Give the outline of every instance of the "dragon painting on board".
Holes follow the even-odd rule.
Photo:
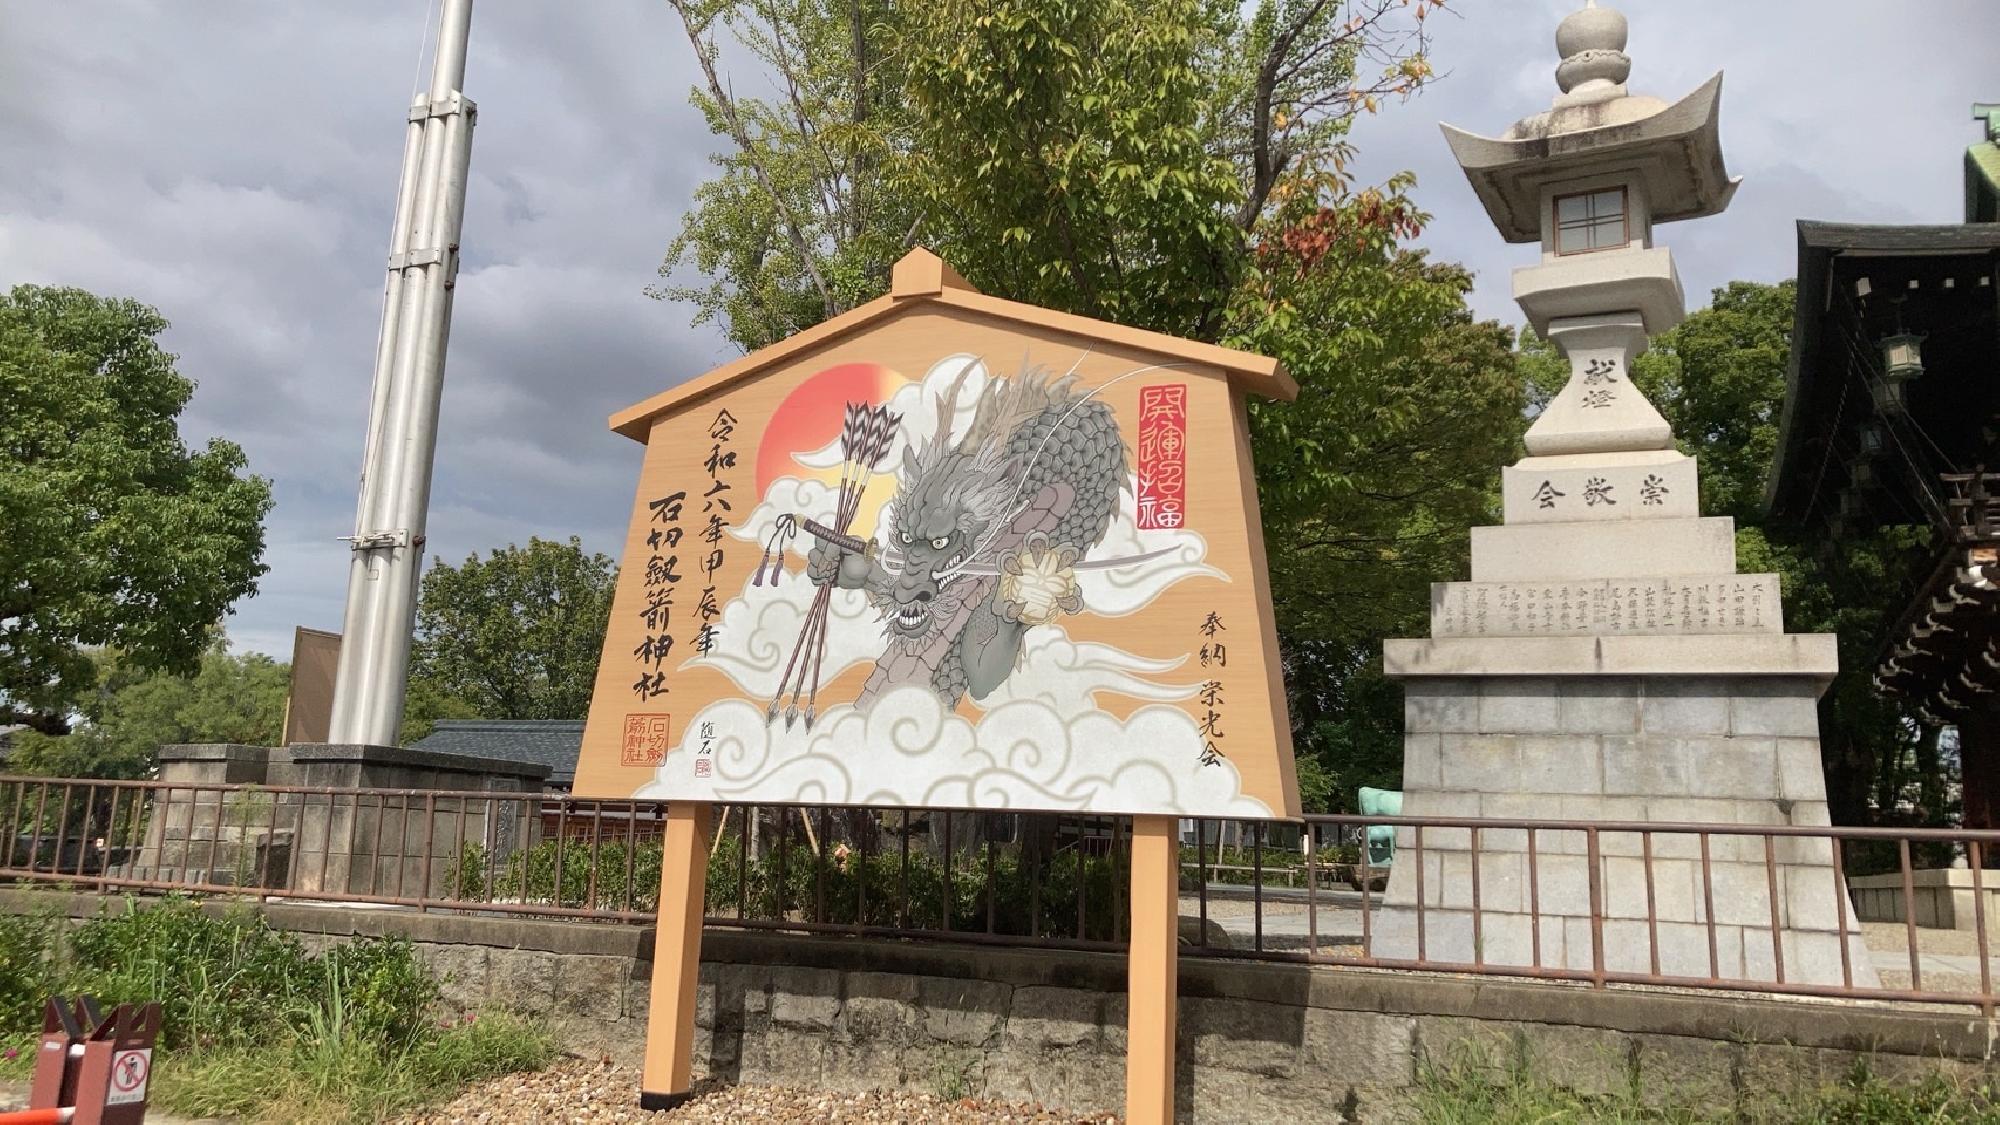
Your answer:
[[[1014,376],[987,379],[963,433],[952,432],[966,381],[963,374],[935,399],[936,423],[927,440],[905,442],[893,498],[884,514],[888,535],[867,538],[847,533],[854,505],[840,504],[833,528],[797,516],[785,522],[766,555],[774,578],[785,540],[801,526],[817,541],[807,554],[807,575],[820,592],[768,714],[775,719],[788,692],[787,722],[796,717],[802,694],[809,725],[817,704],[816,646],[824,647],[825,592],[836,589],[862,591],[883,622],[884,649],[855,701],[861,709],[896,687],[927,684],[947,707],[990,696],[1016,670],[1027,630],[1085,609],[1076,571],[1145,561],[1153,555],[1108,560],[1091,558],[1119,509],[1119,491],[1130,489],[1130,452],[1109,406],[1044,368],[1031,367]],[[850,403],[843,441],[842,496],[855,495],[887,459],[901,420],[885,408]]]

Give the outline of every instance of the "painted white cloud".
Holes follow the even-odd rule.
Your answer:
[[[811,730],[769,722],[761,708],[735,699],[711,704],[693,718],[681,743],[635,797],[709,801],[801,801],[809,803],[1163,813],[1193,816],[1261,817],[1271,815],[1267,804],[1241,793],[1241,776],[1226,758],[1206,767],[1198,759],[1201,741],[1195,720],[1175,707],[1144,706],[1123,722],[1096,710],[1066,717],[1055,708],[1035,700],[1015,700],[970,721],[946,711],[932,692],[904,687],[886,695],[865,715],[848,705],[832,709]],[[708,761],[708,777],[696,777],[697,763]]]
[[[979,357],[966,353],[954,353],[934,363],[921,380],[900,386],[891,397],[887,406],[904,419],[897,440],[889,450],[884,466],[892,468],[900,461],[905,443],[920,446],[929,440],[936,428],[936,403],[963,371],[966,382],[953,412],[952,433],[961,435],[969,426],[988,377],[987,367]],[[838,436],[827,445],[817,451],[793,454],[793,460],[802,467],[821,470],[838,469],[843,459]]]
[[[746,586],[740,596],[729,600],[716,624],[718,639],[711,651],[686,661],[681,667],[710,666],[724,673],[747,695],[766,702],[777,692],[802,632],[816,589],[800,568],[780,575],[776,585]],[[825,651],[818,658],[822,685],[855,664],[872,664],[884,650],[885,641],[879,614],[859,591],[834,590],[829,599]],[[807,705],[802,695],[799,707]]]
[[[1166,549],[1167,555],[1123,566],[1077,571],[1078,582],[1088,611],[1105,616],[1124,616],[1144,607],[1177,582],[1203,576],[1229,580],[1228,575],[1205,562],[1206,540],[1200,533],[1186,529],[1137,529],[1136,478],[1133,487],[1120,492],[1120,508],[1099,545],[1089,553],[1092,560],[1131,558]]]
[[[1168,702],[1192,698],[1199,689],[1199,679],[1182,684],[1163,683],[1153,678],[1170,673],[1186,663],[1186,657],[1163,660],[1147,659],[1101,643],[1072,641],[1060,626],[1052,625],[1030,629],[1024,641],[1021,662],[1012,675],[978,705],[991,710],[1014,701],[1036,701],[1067,715],[1100,707],[1097,693],[1113,693],[1151,702]]]

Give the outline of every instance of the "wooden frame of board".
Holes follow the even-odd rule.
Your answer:
[[[577,796],[663,798],[669,811],[642,1104],[675,1105],[689,1090],[702,895],[713,804],[731,802],[1108,813],[1134,817],[1128,1120],[1172,1119],[1178,817],[1296,817],[1299,808],[1248,436],[1248,394],[1290,399],[1298,389],[1275,360],[981,295],[934,255],[918,249],[895,265],[890,294],[612,416],[612,429],[647,446],[575,783]]]

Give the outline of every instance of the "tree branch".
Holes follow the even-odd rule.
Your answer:
[[[714,49],[712,44],[704,42],[685,0],[669,0],[679,16],[702,69],[709,89],[744,159],[784,223],[789,240],[822,300],[825,314],[829,318],[841,311],[794,214],[776,188],[752,144],[732,96],[720,80],[714,65]]]

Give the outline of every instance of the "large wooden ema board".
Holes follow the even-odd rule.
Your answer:
[[[1171,1116],[1176,817],[1296,817],[1297,795],[1247,433],[1247,394],[1291,398],[1297,388],[1273,360],[984,296],[921,249],[897,264],[890,295],[615,415],[612,428],[647,445],[574,788],[578,796],[664,798],[670,817],[645,1087],[647,1104],[669,1104],[687,1089],[705,835],[714,802],[749,802],[1112,813],[1134,815],[1133,1024],[1128,1113],[1135,1122]]]

